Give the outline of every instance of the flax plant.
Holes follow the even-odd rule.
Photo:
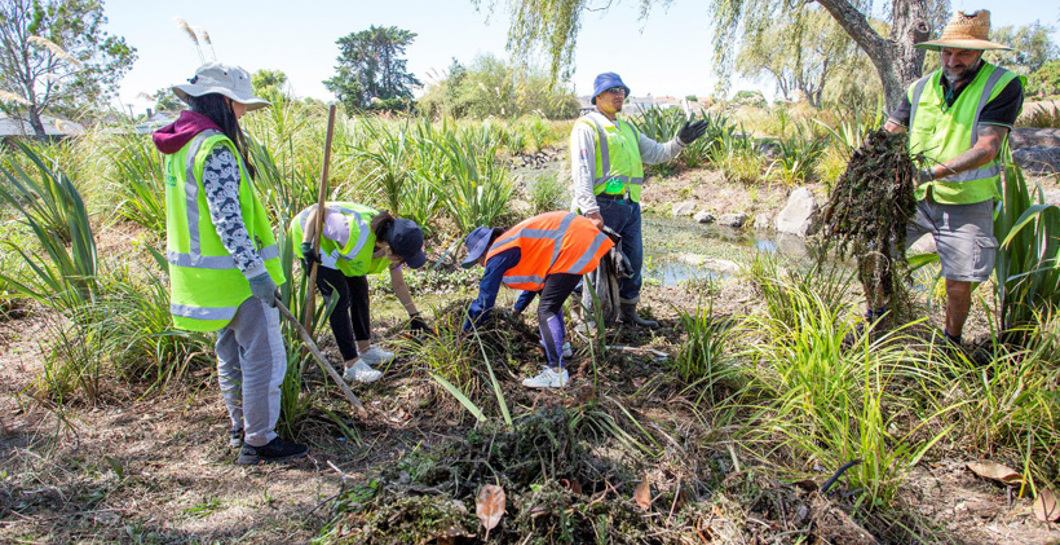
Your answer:
[[[21,257],[33,274],[25,279],[12,277],[5,273],[0,273],[7,283],[20,294],[31,298],[42,304],[68,314],[83,304],[92,301],[100,291],[97,276],[99,266],[94,236],[87,209],[72,179],[61,171],[52,170],[36,152],[22,143],[16,142],[16,146],[36,168],[36,176],[30,174],[13,162],[1,169],[11,188],[0,186],[0,201],[15,209],[38,242],[41,253],[15,246],[9,241],[5,244]]]
[[[380,202],[393,214],[398,215],[402,213],[403,208],[401,199],[404,187],[409,180],[415,165],[417,145],[405,124],[400,125],[395,131],[389,130],[384,122],[377,120],[365,121],[365,129],[371,142],[368,146],[354,152],[368,168],[367,179],[368,187],[378,192]]]
[[[461,233],[467,233],[479,226],[499,224],[505,214],[514,189],[506,169],[496,161],[496,146],[491,145],[485,149],[475,146],[473,142],[459,139],[451,135],[440,137],[430,142],[429,153],[437,153],[444,159],[437,175],[430,180],[440,197],[442,207],[456,224]]]
[[[116,138],[114,146],[107,149],[106,154],[109,160],[115,166],[109,177],[111,194],[120,196],[122,200],[114,209],[115,213],[126,220],[148,229],[157,239],[164,238],[166,227],[165,221],[166,217],[162,171],[162,157],[149,138],[145,136],[136,135]]]
[[[1021,169],[1013,161],[1007,148],[1003,157],[1005,176],[1003,200],[999,202],[994,222],[996,236],[1001,243],[996,260],[995,271],[998,279],[996,293],[1000,315],[1000,329],[1015,340],[1025,337],[1020,333],[1027,331],[1024,326],[1033,323],[1036,313],[1054,311],[1060,307],[1060,207],[1046,204],[1041,188],[1029,189]]]

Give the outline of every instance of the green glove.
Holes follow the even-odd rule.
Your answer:
[[[277,286],[267,271],[262,273],[248,279],[251,291],[253,296],[260,299],[271,307],[275,307],[277,298],[278,291]]]

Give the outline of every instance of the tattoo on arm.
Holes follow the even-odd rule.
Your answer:
[[[976,144],[972,148],[940,166],[934,168],[937,178],[942,178],[978,168],[988,163],[996,157],[1008,132],[1008,128],[991,125],[983,125],[978,128]]]

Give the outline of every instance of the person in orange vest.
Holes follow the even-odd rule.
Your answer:
[[[570,212],[556,211],[528,218],[505,232],[501,228],[479,227],[472,231],[465,240],[468,253],[462,264],[465,269],[478,264],[485,267],[478,296],[469,309],[469,317],[463,328],[466,332],[481,323],[495,303],[501,283],[513,289],[524,290],[513,308],[521,313],[539,293],[541,298],[538,308],[539,326],[549,365],[538,375],[524,380],[522,385],[533,388],[557,388],[565,386],[570,380],[564,361],[565,329],[561,307],[584,275],[596,269],[602,257],[614,246],[614,242],[587,218]]]

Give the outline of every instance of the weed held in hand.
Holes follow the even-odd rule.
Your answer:
[[[857,259],[860,280],[870,304],[876,308],[885,303],[892,312],[901,312],[909,306],[905,285],[908,266],[903,251],[894,252],[893,248],[905,248],[907,226],[916,211],[915,190],[918,158],[909,156],[907,144],[909,138],[903,133],[894,134],[880,130],[868,135],[861,147],[854,152],[843,175],[839,178],[827,204],[822,211],[822,223],[817,242],[818,259],[823,260],[829,250],[834,249],[836,260],[851,256]]]

